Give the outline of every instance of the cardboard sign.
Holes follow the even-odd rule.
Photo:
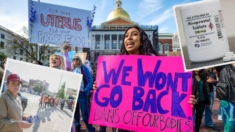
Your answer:
[[[85,64],[86,58],[87,57],[87,53],[85,52],[81,53],[77,53],[73,56],[79,56],[81,59],[83,64]]]
[[[73,8],[56,5],[39,2],[34,1],[33,3],[34,3],[33,7],[36,11],[36,20],[32,23],[32,27],[31,25],[28,26],[31,27],[31,28],[29,32],[31,34],[30,41],[32,43],[38,43],[49,44],[60,45],[65,41],[67,41],[71,46],[84,47],[90,47],[88,44],[88,27],[86,21],[89,16],[90,19],[91,15],[91,11]],[[30,6],[29,8],[29,15],[30,13]]]
[[[168,132],[172,131],[177,132],[193,132],[193,122],[192,109],[191,105],[187,102],[192,91],[192,79],[190,71],[185,74],[181,57],[166,57],[144,56],[103,56],[98,58],[97,77],[96,75],[97,89],[93,95],[93,99],[90,114],[89,123],[95,124],[128,130],[143,132]]]

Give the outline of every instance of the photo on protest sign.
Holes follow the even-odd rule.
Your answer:
[[[33,64],[14,60],[10,59],[7,59],[7,63],[3,79],[2,89],[3,91],[2,95],[11,90],[8,90],[8,86],[6,83],[8,77],[16,74],[21,79],[22,84],[17,92],[19,97],[21,98],[23,113],[27,118],[24,120],[30,123],[33,123],[31,127],[27,129],[24,129],[24,132],[48,131],[55,132],[64,132],[70,130],[73,119],[74,113],[74,109],[76,106],[76,102],[80,88],[81,81],[82,79],[82,75],[57,69],[47,67]]]
[[[235,1],[231,1],[217,0],[209,1],[203,1],[195,2],[187,4],[174,6],[175,19],[178,32],[178,37],[182,52],[184,61],[184,66],[186,71],[200,69],[209,67],[213,66],[217,66],[232,63],[234,63],[235,59],[235,44],[234,46],[235,40],[235,31],[234,33],[235,27],[233,21],[235,21],[235,15],[234,17],[235,10],[233,7]]]
[[[193,118],[192,107],[188,102],[188,100],[192,91],[192,77],[191,72],[184,72],[182,57],[165,57],[143,56],[103,56],[98,58],[96,82],[98,87],[93,96],[90,114],[89,123],[104,126],[142,132],[155,131],[169,132],[172,131],[177,132],[184,131],[193,132]]]
[[[88,41],[88,33],[89,29],[87,25],[87,18],[91,19],[91,11],[73,8],[62,6],[45,3],[33,1],[33,6],[30,2],[29,5],[29,10],[28,8],[29,16],[29,35],[30,33],[29,41],[32,43],[41,43],[46,44],[61,45],[64,41],[68,42],[71,46],[82,47],[90,47]]]

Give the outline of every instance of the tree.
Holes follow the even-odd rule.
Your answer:
[[[15,34],[13,38],[8,39],[7,42],[8,43],[5,47],[7,53],[11,54],[13,56],[17,53],[26,57],[26,59],[35,60],[39,60],[39,61],[50,58],[49,57],[49,55],[45,55],[45,52],[48,51],[53,54],[54,52],[59,51],[59,47],[58,46],[54,46],[46,44],[43,44],[39,46],[39,58],[37,58],[38,54],[38,45],[36,44],[29,43],[28,39],[26,37]],[[27,31],[26,33],[25,29],[26,30],[24,26],[22,30],[28,37]]]
[[[42,86],[43,85],[39,83],[35,85],[34,84],[33,89],[36,93],[37,92],[41,93],[43,90],[44,89],[46,89]]]
[[[0,61],[2,61],[7,58],[7,56],[3,54],[0,54]]]
[[[58,92],[56,96],[57,97],[62,98],[62,99],[66,98],[65,90],[66,84],[65,82],[64,82]]]

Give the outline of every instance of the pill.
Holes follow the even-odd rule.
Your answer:
[[[235,60],[235,55],[233,55],[231,60],[235,61],[233,60]]]
[[[223,61],[231,61],[232,57],[230,56],[228,57],[223,57]]]
[[[225,57],[233,56],[234,52],[225,52]]]

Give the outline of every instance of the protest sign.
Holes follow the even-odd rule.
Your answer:
[[[81,59],[83,64],[85,64],[86,59],[87,55],[87,53],[85,52],[81,52],[83,53],[77,53],[73,56],[79,56]]]
[[[72,69],[72,61],[73,57],[76,52],[77,51],[71,51],[69,52],[55,52],[55,54],[62,56],[64,59],[65,66],[67,71],[71,71]]]
[[[192,76],[190,72],[185,73],[181,57],[166,57],[144,56],[103,56],[98,58],[97,74],[96,81],[98,87],[94,94],[90,114],[89,123],[95,124],[128,130],[143,132],[159,131],[166,132],[174,131],[175,132],[193,132],[193,124],[192,109],[191,105],[187,102],[192,91]]]
[[[29,21],[29,27],[31,27],[29,31],[31,37],[30,38],[30,42],[33,43],[39,43],[48,44],[61,45],[64,41],[68,42],[71,46],[84,47],[90,47],[88,44],[88,34],[89,28],[86,23],[87,19],[91,17],[91,11],[84,10],[62,6],[50,4],[39,2],[33,1],[34,5],[31,5],[31,7],[29,7],[29,15],[31,12],[32,8],[36,10],[35,19],[32,23],[30,18]]]

